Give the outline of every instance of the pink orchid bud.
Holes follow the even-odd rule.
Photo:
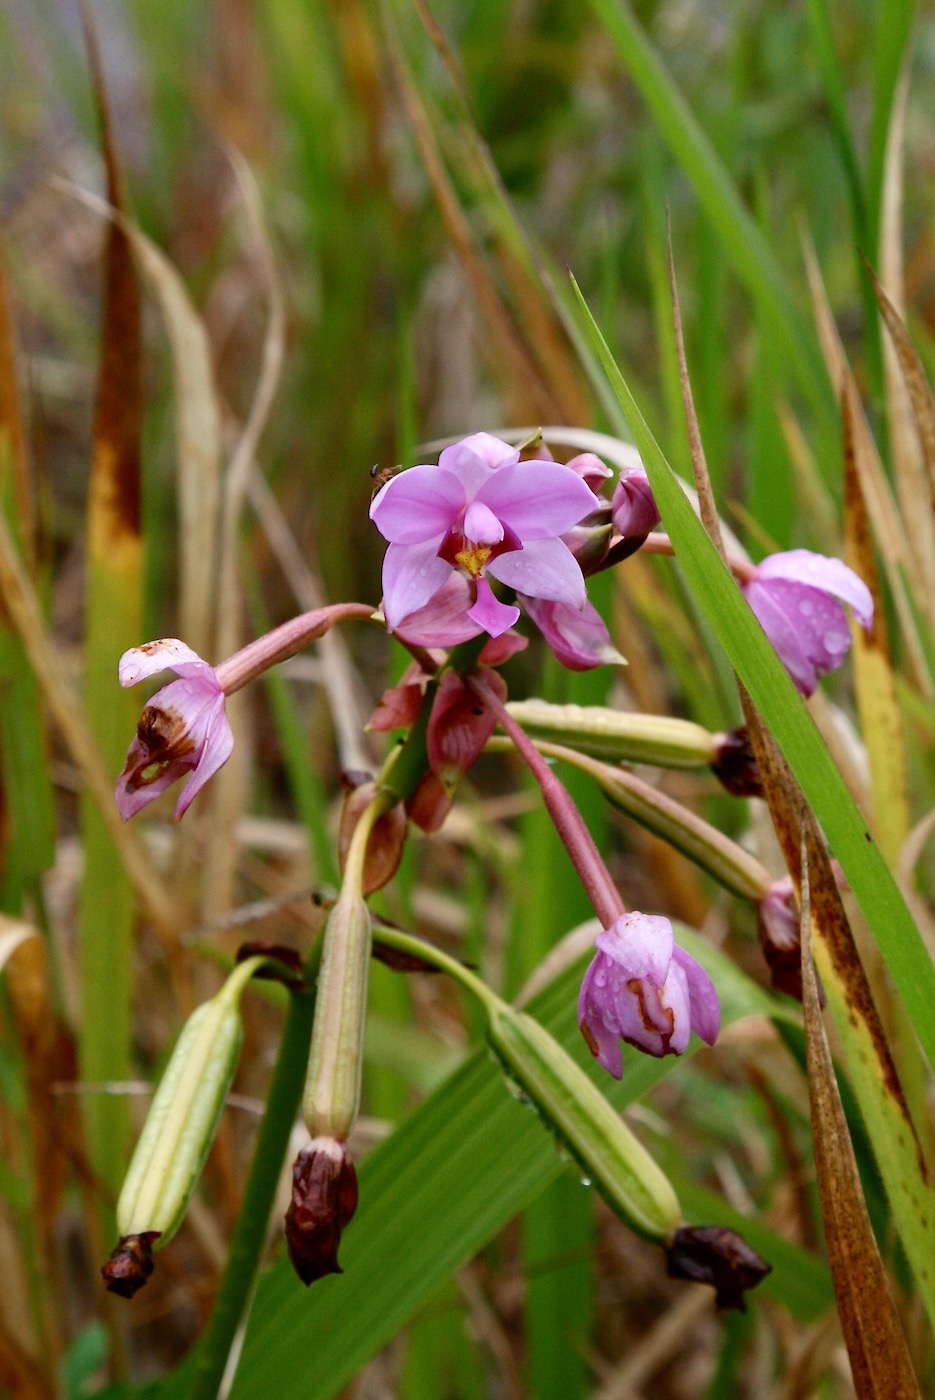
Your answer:
[[[577,455],[569,460],[565,465],[576,473],[595,494],[599,497],[605,482],[614,476],[613,470],[604,464],[597,455],[588,451]]]
[[[607,556],[613,535],[610,504],[605,501],[600,508],[589,515],[562,536],[562,541],[569,549],[586,575],[596,572]]]
[[[798,909],[791,879],[787,877],[775,883],[757,906],[758,935],[773,987],[801,1001],[802,996],[800,922]]]
[[[199,791],[227,760],[233,748],[233,735],[226,716],[225,695],[214,669],[178,639],[161,639],[130,650],[121,657],[118,673],[121,686],[127,687],[162,670],[171,668],[179,678],[156,693],[142,711],[136,736],[128,749],[125,766],[117,781],[115,793],[118,810],[126,821],[182,777],[191,774],[176,804],[175,819],[179,821]]]
[[[801,694],[812,695],[821,676],[840,667],[851,645],[851,633],[842,603],[850,605],[856,619],[866,629],[872,627],[874,608],[871,592],[857,574],[840,560],[801,549],[768,555],[741,585],[744,596]]]
[[[437,465],[419,465],[397,475],[383,486],[371,504],[370,516],[389,543],[383,565],[384,613],[390,632],[407,622],[440,592],[454,570],[468,583],[467,606],[462,616],[495,638],[515,624],[520,610],[499,600],[491,589],[490,578],[527,595],[582,606],[586,599],[583,572],[560,537],[600,505],[595,495],[573,471],[547,460],[520,461],[518,450],[483,432],[444,449]]]
[[[623,537],[648,535],[660,523],[660,517],[646,472],[643,468],[628,468],[621,471],[611,502],[614,526]]]
[[[578,1022],[589,1048],[600,1064],[618,1080],[622,1076],[621,1040],[655,1057],[685,1052],[692,1030],[711,1046],[716,1040],[720,1025],[719,999],[711,979],[697,961],[674,943],[672,925],[667,918],[633,912],[622,916],[596,939],[597,952],[585,975],[579,996]]]
[[[579,671],[589,670],[603,664],[625,664],[625,659],[614,646],[603,620],[589,601],[579,608],[570,605],[521,596],[523,606],[544,637],[557,660],[568,669]]]

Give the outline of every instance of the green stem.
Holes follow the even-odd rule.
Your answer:
[[[200,1350],[189,1400],[216,1400],[234,1340],[251,1296],[262,1255],[277,1185],[304,1087],[315,1002],[312,991],[291,994],[279,1052],[241,1206],[211,1319]],[[314,966],[308,969],[309,980],[314,980]]]
[[[463,987],[476,997],[488,1013],[497,1008],[508,1009],[507,1004],[480,978],[462,963],[426,941],[391,926],[375,921],[373,929],[374,941],[430,964],[451,976]]]

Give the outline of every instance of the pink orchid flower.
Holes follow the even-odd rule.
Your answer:
[[[116,783],[115,797],[122,819],[129,819],[187,773],[191,773],[176,803],[175,817],[178,821],[210,778],[223,766],[232,751],[234,739],[225,710],[225,693],[214,669],[179,639],[161,639],[127,651],[119,661],[118,675],[121,686],[128,687],[167,668],[180,677],[157,692],[143,709],[136,734],[128,750],[125,766]]]
[[[851,645],[850,629],[842,603],[849,604],[858,622],[867,630],[872,626],[874,607],[871,593],[859,576],[840,560],[801,549],[773,554],[763,560],[741,584],[743,593],[799,691],[805,696],[812,695],[821,676],[840,667]]]
[[[431,601],[455,570],[469,582],[467,619],[496,638],[518,620],[519,608],[502,603],[492,591],[488,577],[529,596],[582,607],[587,599],[581,567],[559,537],[601,504],[577,473],[551,461],[519,460],[519,451],[489,434],[479,433],[443,450],[437,465],[419,465],[396,475],[383,485],[371,504],[370,516],[389,543],[383,565],[384,615],[391,631]]]
[[[622,1075],[621,1040],[656,1057],[685,1052],[692,1030],[710,1045],[716,1041],[720,1026],[719,998],[711,979],[697,961],[675,944],[671,922],[667,918],[633,912],[622,916],[595,939],[598,950],[583,979],[578,1004],[578,1022],[587,1043],[600,1064],[618,1080]]]

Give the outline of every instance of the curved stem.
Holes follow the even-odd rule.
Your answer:
[[[432,944],[386,924],[374,923],[374,941],[429,964],[451,976],[480,1001],[488,1012],[498,1006],[506,1005],[498,995],[470,969]]]
[[[539,753],[534,745],[497,696],[480,678],[475,676],[468,679],[468,683],[496,716],[499,723],[513,741],[540,787],[546,807],[597,914],[605,928],[609,927],[627,910],[593,839],[570,794]]]
[[[640,550],[641,553],[675,557],[675,551],[667,534],[661,531],[649,534],[644,540]],[[738,583],[742,584],[748,581],[754,575],[755,567],[750,561],[743,559],[736,555],[727,554],[725,561]]]

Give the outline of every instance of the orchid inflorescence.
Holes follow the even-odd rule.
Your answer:
[[[350,794],[342,827],[343,880],[324,932],[304,1110],[310,1137],[296,1164],[286,1235],[295,1268],[306,1284],[337,1270],[339,1239],[355,1210],[358,1184],[346,1144],[358,1113],[367,977],[374,935],[366,896],[394,874],[411,822],[433,832],[444,822],[461,779],[499,730],[526,761],[599,919],[593,957],[581,984],[577,1016],[586,1045],[606,1073],[623,1074],[622,1042],[652,1056],[683,1054],[693,1032],[713,1046],[721,1024],[718,992],[707,970],[677,943],[670,919],[628,910],[575,804],[543,755],[551,749],[507,702],[507,686],[497,668],[528,643],[516,627],[525,612],[561,664],[576,671],[622,661],[604,621],[587,597],[586,578],[637,551],[670,552],[646,473],[634,465],[616,476],[591,452],[558,463],[540,437],[521,448],[479,432],[445,448],[437,461],[390,475],[371,502],[370,517],[386,541],[382,610],[348,602],[301,615],[213,667],[177,638],[150,642],[123,655],[118,680],[127,687],[167,669],[177,676],[146,703],[115,792],[119,812],[129,819],[185,778],[174,812],[177,821],[230,755],[235,741],[225,708],[228,694],[352,617],[382,626],[413,654],[409,670],[381,698],[370,728],[403,732],[379,775]],[[445,969],[478,997],[488,1014],[490,1043],[521,1088],[632,1227],[667,1248],[672,1270],[709,1270],[722,1298],[734,1303],[766,1270],[729,1232],[694,1232],[684,1226],[671,1186],[580,1069],[537,1023],[500,1000],[477,976],[432,946],[390,929],[381,935],[408,964]],[[237,1060],[240,988],[270,960],[259,955],[238,971],[216,1004],[231,1029],[222,1051],[194,1030],[181,1039],[171,1065],[172,1084],[207,1081],[216,1087],[185,1102],[159,1090],[159,1125],[149,1127],[131,1171],[132,1192],[118,1212],[123,1237],[108,1270],[110,1285],[130,1295],[149,1275],[152,1247],[166,1243],[194,1186]],[[730,561],[747,600],[802,695],[842,662],[851,642],[843,602],[865,628],[872,624],[873,602],[864,583],[843,562],[796,549],[753,564]],[[670,807],[647,819],[692,835],[694,858],[727,875],[727,886],[756,903],[766,939],[794,937],[792,898],[739,852],[732,877],[723,838],[668,799]],[[730,789],[745,794],[757,791],[756,765],[741,735],[713,736],[685,740],[679,762],[709,763]],[[663,765],[674,744],[654,717],[627,716],[629,742]],[[572,715],[563,725],[562,743],[588,754],[588,724]],[[742,1253],[743,1287],[724,1283],[724,1268]],[[597,778],[613,801],[613,774]],[[173,1141],[172,1164],[158,1146]],[[201,1102],[197,1133],[190,1115]]]

